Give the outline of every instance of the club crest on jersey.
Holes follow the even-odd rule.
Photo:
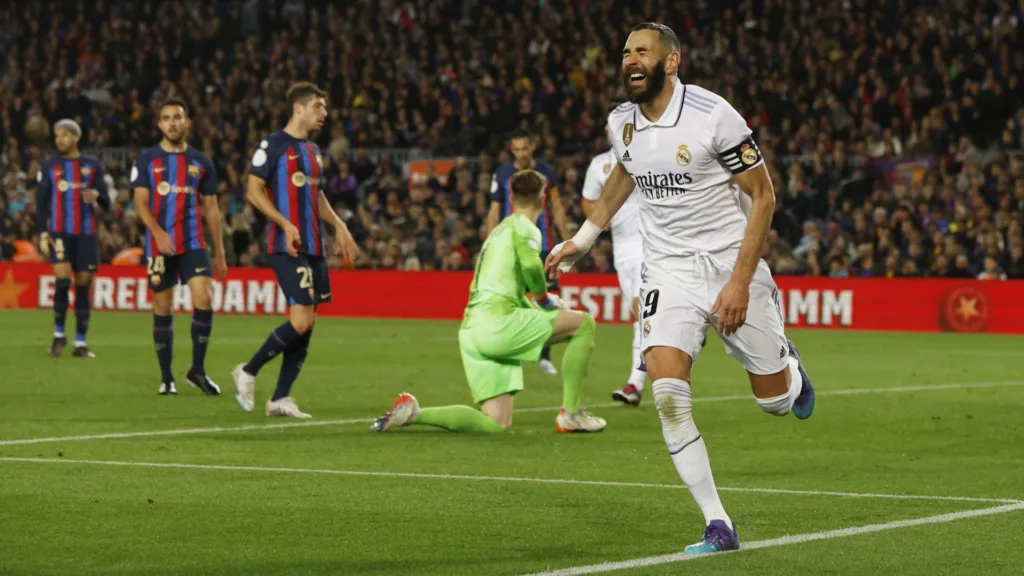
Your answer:
[[[603,173],[606,175],[610,173],[612,166],[610,163],[603,165]]]
[[[679,165],[684,166],[688,165],[692,160],[692,155],[688,149],[688,145],[683,144],[678,147],[676,156],[676,160]]]
[[[162,196],[166,196],[170,192],[171,188],[170,184],[165,181],[161,182],[157,185],[157,190],[158,194]]]
[[[305,186],[306,182],[306,177],[304,173],[300,172],[297,172],[292,175],[291,180],[292,184],[297,187]]]
[[[743,144],[741,148],[740,155],[742,162],[747,165],[752,165],[757,162],[758,158],[758,154],[756,150],[748,144]]]
[[[627,123],[623,126],[622,137],[623,145],[628,147],[631,143],[633,138],[634,130],[634,123]]]
[[[59,191],[64,192],[68,190],[69,186],[68,182],[65,180],[59,180],[57,183],[57,187]]]
[[[86,166],[85,166],[80,169],[81,174],[85,177],[88,177],[91,172],[90,168]]]
[[[200,172],[200,170],[199,166],[191,165],[188,168],[188,172],[189,176],[198,176]]]

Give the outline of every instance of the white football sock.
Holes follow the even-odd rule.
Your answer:
[[[639,368],[643,361],[641,346],[641,327],[639,321],[633,323],[634,335],[632,349],[632,369],[629,377],[627,383],[632,385],[642,392],[645,384],[647,373]]]
[[[788,414],[802,390],[802,379],[799,372],[798,366],[798,362],[794,357],[788,356],[789,364],[788,370],[789,388],[787,393],[782,395],[770,398],[756,398],[757,402],[764,411],[771,414],[782,416]]]
[[[722,504],[716,489],[705,444],[692,419],[692,403],[689,384],[685,380],[670,378],[661,378],[652,383],[652,390],[663,428],[663,436],[677,471],[703,513],[706,525],[715,519],[724,521],[731,529],[733,525]]]

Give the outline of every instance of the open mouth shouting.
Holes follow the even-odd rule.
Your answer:
[[[634,70],[628,72],[626,76],[628,86],[632,88],[640,88],[644,86],[647,78],[647,76],[645,72],[641,70]]]

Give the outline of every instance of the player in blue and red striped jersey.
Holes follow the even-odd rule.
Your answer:
[[[93,358],[94,354],[87,348],[86,339],[91,312],[90,291],[93,275],[98,265],[98,252],[96,234],[96,205],[108,210],[110,202],[103,168],[99,161],[81,155],[78,148],[82,130],[74,120],[64,119],[55,124],[55,143],[58,154],[44,161],[38,174],[37,225],[40,232],[40,248],[53,264],[56,286],[54,297],[54,334],[49,353],[51,357],[58,357],[66,345],[65,322],[69,301],[69,290],[74,279],[75,293],[76,334],[73,357]]]
[[[144,252],[150,287],[153,293],[153,336],[162,377],[159,394],[177,394],[171,366],[173,350],[173,288],[180,282],[189,288],[193,308],[192,331],[192,363],[187,373],[188,383],[211,396],[220,395],[220,389],[205,373],[205,359],[212,327],[212,273],[223,279],[227,271],[217,194],[217,173],[211,160],[187,143],[189,124],[187,104],[177,99],[168,99],[159,106],[158,123],[162,138],[159,144],[143,152],[136,161],[131,174],[135,208],[147,229]],[[203,218],[208,226],[214,250],[212,263],[204,235]]]
[[[507,163],[498,167],[493,176],[490,190],[491,202],[486,224],[488,234],[501,221],[513,212],[512,198],[509,187],[509,182],[513,175],[521,170],[532,169],[543,175],[547,180],[546,188],[543,193],[541,211],[535,223],[542,233],[541,257],[545,259],[549,251],[557,242],[554,235],[555,227],[563,240],[572,237],[568,232],[564,209],[558,194],[557,177],[552,165],[534,160],[535,138],[531,132],[521,128],[512,132],[508,139],[509,149],[514,158],[513,163]],[[550,375],[557,374],[557,370],[550,359],[550,347],[546,346],[542,349],[539,366],[543,372]],[[549,279],[548,290],[557,293],[561,290],[557,279]]]
[[[337,215],[321,190],[322,161],[319,147],[309,139],[310,133],[323,127],[327,112],[325,93],[312,83],[301,82],[292,86],[286,95],[292,114],[285,128],[266,137],[254,153],[247,183],[247,200],[268,218],[267,254],[281,289],[290,304],[289,320],[276,328],[248,363],[238,365],[233,372],[237,392],[235,397],[244,411],[251,412],[254,408],[255,378],[264,364],[283,352],[283,358],[275,391],[265,405],[265,415],[271,416],[307,418],[311,416],[300,411],[290,392],[305,360],[313,329],[317,304],[331,301],[331,288],[324,253],[322,219],[333,227],[335,251],[349,261],[354,260],[358,249],[344,222]]]

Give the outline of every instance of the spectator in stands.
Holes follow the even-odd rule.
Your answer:
[[[34,0],[0,9],[0,154],[0,257],[11,258],[10,238],[35,239],[33,181],[55,118],[74,117],[84,129],[83,142],[103,159],[122,194],[98,231],[105,262],[140,240],[124,169],[154,137],[152,102],[181,95],[195,108],[193,144],[214,158],[222,183],[227,241],[234,265],[262,265],[264,223],[247,211],[242,197],[248,156],[284,112],[274,95],[299,78],[313,80],[330,90],[331,116],[318,138],[324,151],[324,186],[330,200],[345,217],[365,253],[354,266],[432,270],[470,268],[479,249],[490,174],[502,159],[504,134],[525,125],[538,134],[538,155],[556,167],[569,221],[580,222],[579,182],[591,155],[608,147],[603,140],[604,117],[621,96],[616,55],[629,28],[652,14],[674,26],[684,43],[682,75],[728,98],[753,127],[777,189],[776,216],[764,255],[778,275],[1019,277],[1024,185],[1024,92],[1016,64],[1024,55],[1024,16],[1016,2],[975,0],[910,3],[905,13],[890,11],[889,3],[693,2],[607,0],[534,2],[466,0],[455,2],[357,0],[328,6],[292,0],[209,3],[196,0],[131,3]],[[450,174],[433,174],[411,188],[404,175],[406,159],[433,155],[459,158]],[[606,242],[582,266],[601,271],[611,266]],[[365,45],[380,51],[366,59]]]

